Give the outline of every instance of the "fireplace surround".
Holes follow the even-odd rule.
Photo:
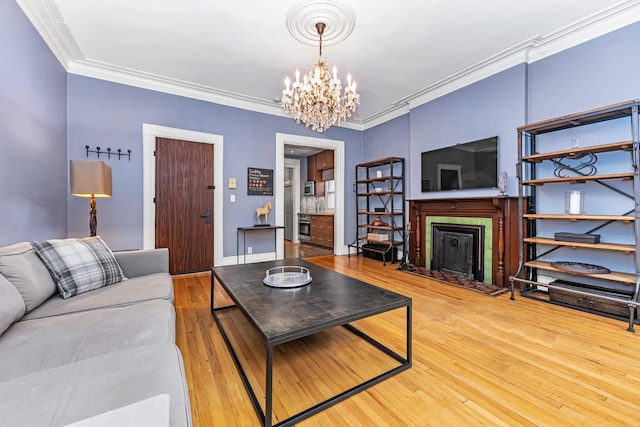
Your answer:
[[[498,196],[494,197],[479,197],[436,199],[409,199],[409,219],[411,230],[409,249],[409,261],[416,266],[431,268],[431,241],[433,237],[427,229],[436,218],[438,223],[467,224],[476,225],[481,224],[485,225],[485,240],[483,260],[485,264],[483,281],[501,287],[509,287],[508,277],[515,274],[518,270],[519,244],[519,232],[518,197]],[[450,217],[450,221],[445,220]]]

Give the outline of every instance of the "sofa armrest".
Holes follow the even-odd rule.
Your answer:
[[[142,276],[157,273],[169,273],[169,253],[167,248],[161,248],[159,249],[139,250],[114,252],[115,257],[124,273],[125,277],[130,278]]]

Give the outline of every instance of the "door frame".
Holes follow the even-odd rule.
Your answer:
[[[293,210],[292,212],[293,218],[292,220],[293,224],[292,236],[291,243],[299,243],[299,233],[297,216],[300,211],[300,190],[301,186],[300,177],[300,159],[284,158],[284,167],[293,168],[293,175],[291,180],[291,184],[293,203]],[[283,201],[283,216],[284,214],[284,199]],[[284,216],[282,224],[284,225]]]
[[[311,147],[334,151],[334,176],[336,188],[336,206],[334,210],[334,255],[347,255],[347,247],[344,243],[345,169],[345,145],[344,141],[280,133],[276,133],[276,163],[275,184],[276,224],[284,224],[284,145],[291,145]],[[276,259],[284,259],[284,230],[278,230],[276,254],[282,254]]]
[[[223,265],[223,203],[224,199],[223,174],[223,136],[219,135],[163,126],[143,123],[143,249],[155,249],[155,185],[156,169],[154,152],[156,147],[156,137],[185,140],[186,141],[210,144],[214,144],[214,183],[216,187],[214,191],[213,227],[214,233],[214,266]]]

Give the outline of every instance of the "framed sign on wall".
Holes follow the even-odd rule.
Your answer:
[[[267,169],[248,167],[248,186],[247,195],[254,195],[273,196],[273,169]]]

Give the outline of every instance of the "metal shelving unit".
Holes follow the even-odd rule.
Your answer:
[[[403,247],[403,257],[406,257],[405,205],[405,158],[393,157],[384,158],[356,165],[355,193],[356,197],[356,237],[353,243],[349,244],[349,255],[352,247],[356,250],[356,255],[369,251],[379,255],[384,264],[388,261],[395,262],[398,247]],[[389,237],[384,240],[371,239],[377,234]],[[377,216],[386,224],[374,225],[374,220]]]
[[[634,333],[634,324],[637,318],[638,298],[640,286],[640,232],[639,119],[640,101],[629,101],[623,103],[518,127],[518,164],[520,231],[521,246],[519,256],[520,266],[517,274],[511,277],[511,298],[514,299],[514,286],[518,282],[522,296],[612,317],[622,317],[628,308],[629,331]],[[634,207],[629,212],[605,214],[581,213],[551,213],[540,211],[540,197],[555,197],[551,192],[545,192],[548,186],[574,184],[578,189],[582,185],[596,185],[616,193],[616,197],[633,201]],[[628,119],[631,130],[631,140],[542,152],[538,152],[538,140],[545,134],[592,125],[616,119]],[[592,271],[569,271],[558,267],[558,262],[553,262],[551,254],[579,258],[571,261],[583,266],[579,257],[571,253],[572,249],[592,251],[602,251],[615,257],[634,256],[635,271],[611,271],[605,274]],[[540,235],[538,231],[544,221],[546,230],[573,222],[585,222],[590,230],[580,236],[590,236],[596,231],[607,231],[607,226],[624,224],[635,237],[633,244],[615,242],[606,233],[602,242],[563,241],[551,236]],[[606,165],[606,153],[630,152],[630,172],[612,173],[599,173],[595,165],[598,161]],[[539,168],[546,162],[552,162],[554,169],[553,176],[539,176]],[[559,276],[559,280],[541,281],[540,277],[553,278]],[[614,202],[605,210],[614,210],[618,207]],[[583,166],[586,162],[593,166],[585,172]],[[571,280],[562,279],[570,273]],[[559,202],[564,208],[565,199]]]

